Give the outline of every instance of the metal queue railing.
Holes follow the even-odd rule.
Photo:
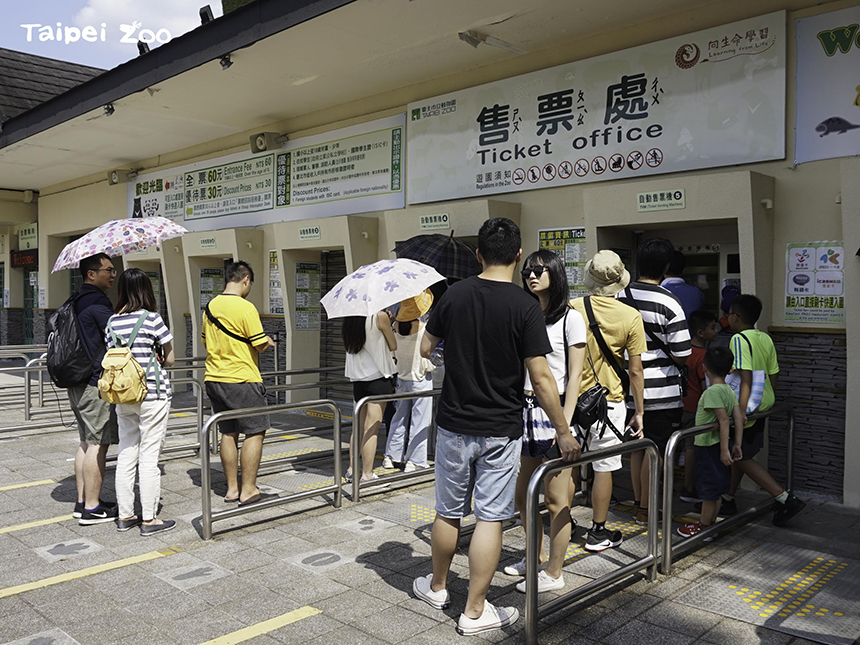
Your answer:
[[[539,513],[539,497],[544,478],[548,475],[572,467],[578,467],[600,459],[612,457],[639,450],[645,450],[651,466],[650,477],[649,507],[655,509],[659,502],[659,453],[656,445],[649,439],[639,439],[608,448],[585,453],[582,457],[572,462],[556,459],[542,463],[531,477],[527,488],[526,509],[527,536],[526,559],[525,642],[529,645],[536,645],[538,641],[538,620],[587,596],[647,568],[649,581],[656,581],[658,558],[658,516],[656,512],[649,513],[647,532],[647,554],[635,561],[574,589],[567,593],[541,605],[538,604],[539,538],[543,531]]]
[[[398,393],[387,395],[376,395],[364,397],[356,403],[353,415],[352,451],[351,470],[353,475],[352,484],[352,500],[357,503],[360,499],[360,488],[365,487],[376,487],[382,484],[414,479],[424,479],[429,475],[434,475],[436,469],[432,466],[407,473],[403,472],[380,477],[371,481],[361,482],[361,462],[360,457],[363,431],[364,431],[361,421],[362,412],[369,403],[383,403],[431,397],[436,398],[441,394],[440,388],[418,392]],[[435,413],[431,417],[431,425],[428,431],[428,442],[435,429]]]
[[[752,519],[770,510],[774,503],[773,497],[735,515],[723,519],[697,534],[673,544],[672,537],[674,457],[679,448],[683,446],[686,439],[720,427],[718,422],[677,431],[670,436],[665,452],[663,471],[663,514],[662,529],[663,533],[661,567],[661,572],[666,575],[671,575],[673,558],[689,552],[701,545],[703,541],[736,526],[747,523]],[[793,408],[789,405],[782,404],[765,411],[749,415],[749,420],[764,419],[777,414],[787,413],[788,420],[787,455],[787,478],[786,489],[790,490],[793,483],[795,431],[795,416]]]
[[[212,511],[211,457],[208,451],[201,449],[202,531],[204,540],[212,540],[213,522],[231,518],[306,498],[316,497],[330,493],[334,494],[333,503],[334,508],[340,508],[342,503],[342,457],[341,412],[336,402],[329,399],[315,400],[256,408],[243,409],[217,413],[209,418],[200,431],[199,442],[201,446],[209,443],[210,435],[221,421],[286,412],[299,409],[324,407],[331,409],[333,416],[333,443],[334,479],[331,485],[278,497],[262,500],[256,503],[215,512]],[[286,463],[295,460],[292,458],[284,458],[275,461]]]

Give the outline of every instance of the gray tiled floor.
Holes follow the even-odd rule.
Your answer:
[[[68,520],[0,535],[0,590],[171,546],[179,549],[174,554],[0,599],[0,643],[105,644],[136,642],[161,643],[200,643],[309,605],[322,612],[254,638],[253,645],[328,643],[432,645],[460,640],[453,629],[468,590],[468,539],[462,541],[449,581],[453,607],[440,613],[412,597],[412,578],[431,571],[428,523],[424,510],[412,520],[404,505],[432,505],[432,486],[393,489],[338,510],[317,498],[216,524],[216,539],[206,543],[198,537],[200,508],[199,461],[181,455],[163,461],[163,518],[179,518],[177,530],[149,540],[133,532],[118,534],[112,525],[84,527]],[[756,643],[798,645],[808,641],[680,603],[680,598],[698,583],[730,566],[764,542],[788,544],[841,557],[857,556],[859,543],[860,513],[829,504],[811,503],[789,528],[775,529],[765,517],[676,562],[675,575],[649,583],[637,577],[541,620],[540,643],[547,645],[652,643]],[[48,478],[54,483],[0,492],[0,528],[70,514],[75,492],[70,461],[76,445],[76,432],[34,432],[16,441],[0,436],[0,487]],[[505,533],[503,558],[488,597],[495,602],[508,602],[523,610],[524,596],[514,590],[517,580],[500,573],[503,565],[520,559],[524,541],[521,527]],[[568,588],[587,582],[615,554],[582,556],[565,571]],[[511,628],[473,639],[473,643],[523,643],[523,619]],[[261,484],[293,479],[282,472],[261,476]],[[630,538],[626,551],[638,556],[643,537]],[[573,513],[585,527],[590,517],[588,508],[576,507]],[[0,409],[7,424],[16,421],[18,412]],[[223,481],[219,472],[213,474],[215,490],[223,494]],[[630,525],[624,510],[616,510],[612,517]],[[78,543],[98,546],[84,551],[67,546]],[[311,419],[300,418],[295,425],[310,425]],[[112,468],[108,468],[107,486],[112,487]],[[37,551],[55,551],[47,560]]]

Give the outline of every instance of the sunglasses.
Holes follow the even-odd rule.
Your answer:
[[[532,274],[533,273],[538,280],[547,269],[544,265],[536,265],[529,268],[525,268],[521,271],[522,279],[526,282]]]

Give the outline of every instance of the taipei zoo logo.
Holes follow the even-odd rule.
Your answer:
[[[41,42],[61,42],[66,45],[82,41],[91,43],[102,42],[107,42],[107,24],[103,22],[98,28],[91,25],[80,27],[66,25],[58,22],[53,25],[45,25],[38,23],[20,24],[21,28],[26,30],[26,42],[32,42],[36,39]],[[117,26],[121,33],[118,42],[122,44],[134,44],[141,42],[148,44],[155,43],[163,44],[170,41],[172,36],[169,30],[165,28],[154,30],[147,28],[143,28],[143,23],[134,20],[131,24],[121,24]]]

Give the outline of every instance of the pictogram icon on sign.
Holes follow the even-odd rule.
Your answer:
[[[546,163],[543,168],[543,176],[546,181],[550,181],[554,179],[556,175],[556,169],[555,165],[551,163]]]
[[[651,148],[646,154],[645,162],[651,167],[657,167],[662,163],[663,159],[663,155],[662,151],[658,148]]]
[[[515,168],[512,174],[512,180],[514,184],[518,185],[522,184],[525,180],[525,171],[521,168]]]
[[[590,167],[588,160],[584,159],[580,159],[575,162],[574,167],[575,172],[578,177],[582,177],[586,175],[589,171]]]
[[[614,172],[619,172],[624,169],[625,165],[625,159],[623,155],[619,153],[615,153],[609,157],[609,168]]]
[[[628,167],[632,170],[637,170],[643,165],[644,158],[641,152],[637,151],[632,151],[627,157],[627,163]]]
[[[602,174],[606,169],[606,160],[603,156],[598,156],[593,159],[591,163],[591,167],[592,171],[596,174]]]
[[[528,169],[527,174],[528,178],[531,183],[536,183],[541,177],[541,170],[537,166],[533,166]]]
[[[568,161],[564,161],[559,164],[558,173],[559,177],[563,179],[567,179],[571,176],[573,172],[573,168],[572,164]]]

